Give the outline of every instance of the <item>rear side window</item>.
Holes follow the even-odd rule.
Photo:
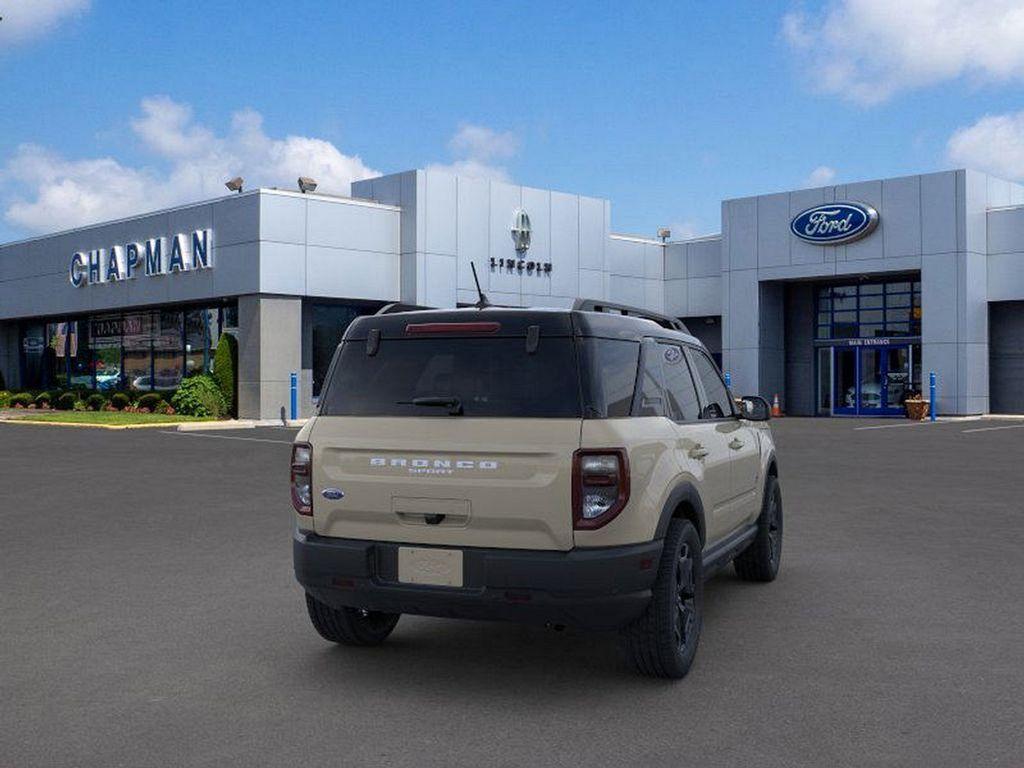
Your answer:
[[[664,374],[665,388],[669,403],[670,417],[677,421],[694,421],[698,419],[700,410],[697,392],[682,347],[678,345],[661,343],[657,345],[660,352],[660,357]]]
[[[733,409],[728,392],[718,371],[707,355],[697,349],[691,349],[690,353],[694,368],[694,374],[701,383],[707,401],[705,405],[703,414],[704,418],[723,418],[733,415]]]
[[[642,417],[663,417],[669,415],[668,405],[665,394],[661,361],[661,346],[652,340],[648,340],[643,343],[642,354],[642,361],[637,386],[638,395],[635,411],[635,415]]]
[[[580,342],[583,372],[584,392],[587,418],[610,418],[630,416],[636,383],[640,346],[639,342],[633,341],[596,338],[582,338]]]
[[[577,418],[581,417],[580,386],[572,340],[568,338],[542,338],[536,351],[528,355],[524,338],[442,338],[389,339],[382,341],[375,355],[367,355],[365,341],[355,340],[344,343],[320,403],[321,416],[448,416],[448,408],[412,404],[413,398],[457,398],[466,417]]]

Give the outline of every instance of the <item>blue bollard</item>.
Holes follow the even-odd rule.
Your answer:
[[[296,372],[290,372],[290,419],[295,421],[298,417],[298,376]]]
[[[936,410],[937,406],[936,399],[936,374],[933,370],[929,375],[930,385],[930,403],[929,407],[930,413],[930,421],[936,421]]]
[[[725,372],[724,375],[725,384],[728,389],[731,389],[731,372]]]

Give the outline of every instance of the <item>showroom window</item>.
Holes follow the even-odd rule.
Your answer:
[[[898,281],[826,286],[820,287],[817,292],[816,323],[816,339],[821,340],[835,339],[921,336],[921,285],[919,280],[898,280]]]
[[[107,390],[118,389],[169,391],[177,388],[185,376],[212,371],[213,355],[221,334],[226,330],[237,331],[237,306],[233,304],[216,307],[174,308],[101,314],[76,318],[56,318],[46,322],[28,322],[21,326],[21,382],[25,389],[74,388]]]

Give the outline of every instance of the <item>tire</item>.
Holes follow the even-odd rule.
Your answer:
[[[783,513],[781,491],[776,477],[770,476],[767,479],[762,509],[757,521],[757,534],[751,543],[734,561],[734,567],[738,576],[745,581],[758,582],[771,582],[776,578],[780,566],[783,538]]]
[[[315,629],[326,640],[348,646],[372,646],[381,644],[392,632],[400,618],[400,614],[383,613],[348,607],[336,609],[317,600],[307,593],[306,602],[309,617]]]
[[[689,521],[674,518],[668,528],[650,603],[641,616],[622,630],[622,644],[626,659],[639,673],[653,677],[679,679],[687,674],[695,658],[703,621],[703,575],[701,543],[698,533]]]

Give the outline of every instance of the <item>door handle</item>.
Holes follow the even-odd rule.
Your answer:
[[[741,449],[745,443],[737,438],[733,438],[728,445],[730,449],[737,450]]]
[[[709,451],[700,444],[695,444],[688,452],[689,457],[695,459],[702,459],[708,455]]]

